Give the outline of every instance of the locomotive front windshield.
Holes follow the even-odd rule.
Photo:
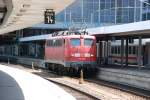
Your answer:
[[[80,46],[81,42],[81,40],[76,38],[72,39],[71,40],[71,45],[74,46]]]
[[[93,44],[93,39],[85,39],[84,41],[84,45],[87,46],[92,46]]]

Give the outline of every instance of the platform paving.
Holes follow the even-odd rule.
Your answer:
[[[9,67],[4,65],[0,65],[0,100],[75,100],[75,98],[56,85],[51,82],[48,81],[36,75],[34,75],[28,72],[23,71],[19,69]]]

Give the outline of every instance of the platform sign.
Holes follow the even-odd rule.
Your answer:
[[[53,10],[49,9],[47,9],[44,14],[44,20],[45,24],[55,24],[55,12]]]

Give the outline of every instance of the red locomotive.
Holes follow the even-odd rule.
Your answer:
[[[63,67],[63,69],[67,69],[71,70],[83,68],[89,69],[87,68],[95,68],[96,60],[96,40],[94,36],[84,35],[66,35],[64,36],[60,36],[50,37],[46,40],[45,51],[45,61],[48,65],[48,68],[53,69],[55,69],[59,71],[61,70],[62,72],[62,67],[59,66],[62,65]],[[56,67],[57,64],[57,69]]]

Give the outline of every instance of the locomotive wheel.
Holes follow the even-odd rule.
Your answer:
[[[62,75],[62,68],[60,64],[59,66],[59,75],[63,76]]]
[[[74,70],[71,66],[70,68],[70,76],[73,77],[74,75]]]
[[[59,76],[60,74],[60,70],[58,69],[60,69],[58,64],[55,64],[56,72]]]
[[[53,72],[55,71],[54,64],[51,64],[51,68]]]
[[[62,73],[61,66],[59,64],[58,66],[58,73],[61,77]]]
[[[67,74],[67,68],[63,67],[63,75],[66,76]]]
[[[78,68],[73,68],[73,73],[75,77],[78,77]]]
[[[60,75],[61,75],[61,69],[59,65],[55,65],[57,66],[57,74]]]
[[[70,66],[68,74],[71,78],[72,74],[72,68]]]

